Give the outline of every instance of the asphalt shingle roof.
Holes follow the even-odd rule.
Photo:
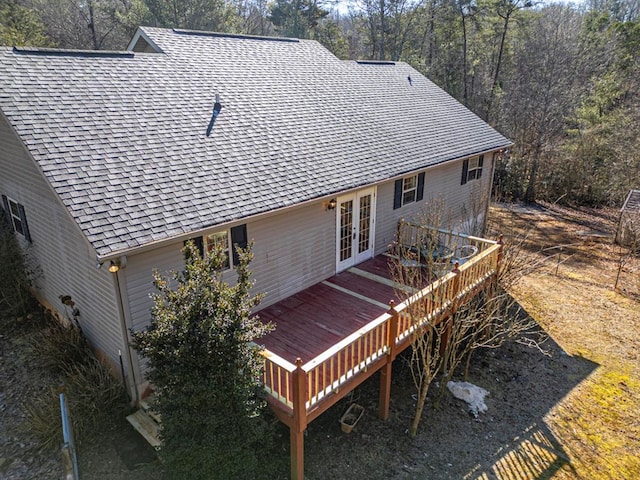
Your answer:
[[[0,107],[100,257],[185,233],[379,181],[442,162],[509,145],[509,141],[407,64],[368,64],[339,60],[315,41],[282,41],[207,35],[145,27],[143,31],[164,53],[113,54],[0,50]],[[209,137],[205,135],[217,93],[223,106]]]

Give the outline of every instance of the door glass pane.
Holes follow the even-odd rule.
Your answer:
[[[340,203],[340,256],[339,254],[340,261],[344,261],[352,256],[352,239],[353,217],[353,201],[350,200]]]
[[[371,195],[366,195],[359,198],[359,228],[358,251],[359,254],[368,250],[370,246],[370,235],[371,201]]]

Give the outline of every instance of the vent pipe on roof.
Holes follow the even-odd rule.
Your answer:
[[[409,83],[410,86],[412,86],[412,81],[411,76],[408,76],[407,79]]]
[[[215,104],[214,104],[212,116],[210,121],[206,132],[206,136],[209,137],[216,119],[222,108],[222,106],[220,102],[220,95],[216,93],[215,100]]]

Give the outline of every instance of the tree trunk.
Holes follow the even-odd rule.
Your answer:
[[[504,23],[498,52],[498,56],[492,84],[487,102],[484,121],[489,122],[490,117],[496,90],[498,85],[505,42],[510,18],[512,11],[508,11],[504,17]]]
[[[430,383],[430,380],[424,379],[421,385],[418,397],[415,413],[414,417],[409,429],[409,436],[413,438],[417,435],[418,426],[421,419],[422,414],[426,400],[426,397]]]
[[[466,17],[462,5],[460,5],[461,21],[462,25],[463,43],[463,104],[468,107],[468,86],[467,51],[467,40]]]
[[[97,36],[95,27],[94,10],[94,6],[93,1],[89,1],[87,5],[89,14],[89,21],[88,28],[90,29],[92,42],[94,50],[98,50],[100,45]]]

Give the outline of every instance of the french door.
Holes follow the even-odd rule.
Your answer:
[[[374,249],[375,201],[375,188],[371,188],[338,197],[336,210],[337,214],[337,272],[342,271],[372,257]]]

